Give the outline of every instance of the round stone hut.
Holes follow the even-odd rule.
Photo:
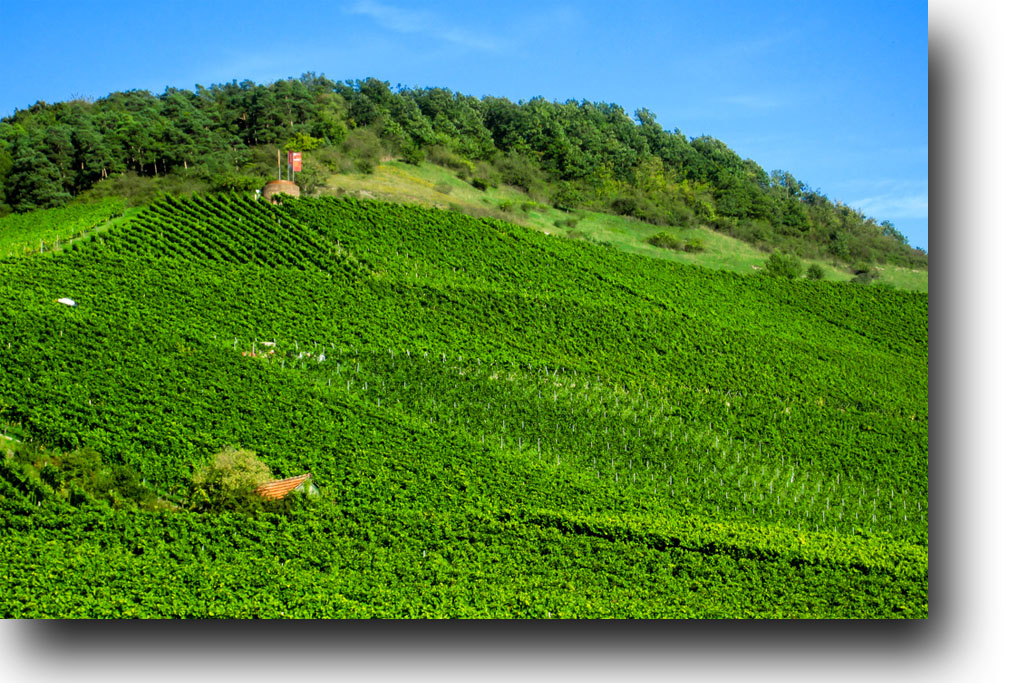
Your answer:
[[[272,180],[264,185],[262,189],[262,196],[268,200],[273,201],[272,196],[278,194],[286,194],[295,197],[300,197],[300,188],[296,183],[285,180]]]

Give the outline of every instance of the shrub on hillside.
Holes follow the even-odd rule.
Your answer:
[[[803,271],[803,267],[798,258],[792,255],[779,252],[774,252],[768,259],[765,265],[765,272],[770,276],[791,279],[799,277]]]
[[[246,175],[218,174],[212,174],[209,179],[211,187],[214,191],[232,192],[245,192],[251,194],[257,189],[262,188],[268,179],[261,177]]]
[[[429,147],[425,150],[426,158],[430,162],[455,171],[470,173],[474,172],[474,164],[470,161],[447,148],[439,145]]]
[[[870,263],[864,262],[860,262],[851,267],[851,271],[854,275],[851,281],[860,284],[868,284],[879,277],[879,273],[877,269],[873,267]]]
[[[688,238],[683,245],[683,251],[690,253],[699,253],[705,251],[705,245],[703,239],[694,237],[695,238]]]
[[[191,499],[192,507],[200,510],[247,509],[259,504],[261,500],[255,492],[256,487],[272,479],[270,468],[258,459],[254,451],[235,447],[227,447],[214,454],[209,464],[197,471],[192,478],[193,489]]]
[[[525,192],[529,192],[545,184],[544,174],[534,161],[515,152],[499,155],[495,160],[495,166],[502,183],[519,188]]]
[[[569,211],[580,206],[583,200],[582,193],[575,187],[567,183],[561,183],[551,198],[551,204],[557,208],[564,211]]]
[[[319,163],[313,162],[304,167],[303,171],[294,174],[294,180],[299,187],[303,195],[311,195],[320,189],[326,187],[328,174],[324,168]]]
[[[814,263],[807,268],[806,277],[811,280],[822,280],[825,276],[825,270],[818,264]]]
[[[680,240],[666,232],[660,232],[646,239],[646,242],[656,247],[677,250],[682,250],[686,247]]]
[[[422,148],[410,141],[401,146],[399,153],[401,160],[411,165],[418,166],[425,160],[426,155]]]
[[[361,173],[371,173],[384,155],[384,147],[379,137],[371,130],[367,128],[358,128],[347,135],[341,147],[347,157],[351,159],[355,170]]]

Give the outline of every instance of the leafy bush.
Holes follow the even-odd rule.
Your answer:
[[[324,145],[326,141],[322,138],[314,137],[306,133],[300,132],[291,137],[283,143],[282,147],[287,150],[306,152],[310,152],[318,149]]]
[[[819,264],[815,263],[807,267],[806,277],[811,280],[822,280],[825,276],[825,271]]]
[[[688,238],[685,242],[683,248],[684,251],[690,253],[696,253],[703,252],[705,249],[704,241],[700,238]]]
[[[233,192],[246,192],[250,193],[260,188],[266,183],[266,179],[261,177],[247,175],[215,174],[210,177],[212,189],[216,191]]]
[[[481,191],[486,191],[488,186],[484,180],[477,178],[472,178],[471,185],[475,188]]]
[[[680,240],[666,232],[660,232],[645,240],[650,244],[657,247],[676,250],[682,250],[685,248],[683,243]]]
[[[859,262],[850,268],[854,276],[851,281],[860,284],[868,284],[879,277],[879,271],[870,264],[865,262]]]
[[[638,217],[638,200],[634,197],[625,196],[623,197],[617,197],[610,202],[610,207],[613,212],[619,215]]]
[[[774,277],[781,277],[789,279],[799,278],[804,268],[798,258],[792,255],[779,252],[774,252],[768,259],[765,266],[767,274]]]
[[[301,192],[305,195],[309,195],[314,194],[317,190],[327,186],[327,174],[320,166],[311,164],[302,171],[295,174],[295,182],[299,185]]]
[[[519,188],[525,192],[529,192],[544,184],[544,176],[540,168],[528,158],[514,152],[501,155],[494,161],[502,183]]]
[[[551,198],[551,202],[556,208],[567,211],[577,208],[582,202],[582,195],[576,188],[568,184],[562,184],[556,191]]]
[[[212,456],[210,463],[195,473],[192,478],[193,489],[191,503],[195,509],[239,509],[250,508],[261,501],[255,491],[256,487],[272,479],[272,475],[268,466],[259,460],[253,451],[232,446],[222,449]]]
[[[460,171],[470,173],[474,172],[474,164],[470,161],[443,146],[436,145],[428,147],[425,151],[426,159],[430,162],[455,171]]]
[[[351,158],[355,169],[362,173],[371,173],[384,155],[383,144],[380,139],[372,130],[365,128],[358,128],[350,133],[345,139],[341,146],[346,155]]]
[[[421,148],[410,141],[402,146],[400,150],[400,153],[402,160],[409,164],[418,166],[425,160],[426,154]]]

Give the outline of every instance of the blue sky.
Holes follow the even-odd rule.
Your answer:
[[[614,102],[631,112],[643,106],[655,113],[662,126],[691,136],[712,135],[768,170],[782,169],[829,196],[896,225],[916,247],[928,248],[928,7],[924,1],[786,2],[563,1],[491,3],[454,1],[348,0],[283,3],[253,2],[19,2],[0,0],[0,44],[5,46],[0,85],[0,117],[40,100],[53,102],[77,96],[102,97],[116,90],[143,89],[159,94],[168,86],[183,88],[247,79],[262,83],[311,71],[339,81],[373,76],[397,85],[445,87],[471,95]]]

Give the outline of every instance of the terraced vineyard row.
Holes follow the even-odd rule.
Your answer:
[[[659,386],[632,389],[566,368],[487,362],[477,359],[390,349],[382,353],[344,354],[325,345],[304,350],[283,342],[273,360],[283,368],[299,369],[317,383],[355,395],[372,404],[415,415],[425,423],[459,431],[472,440],[491,447],[529,454],[550,466],[571,468],[588,477],[605,477],[665,498],[668,504],[717,516],[761,523],[790,523],[801,529],[882,530],[902,538],[927,538],[927,485],[904,461],[902,469],[881,470],[868,442],[825,416],[781,407],[768,418],[777,431],[809,435],[817,432],[848,440],[854,457],[808,438],[797,451],[775,440],[748,442],[731,435],[737,424],[729,414],[739,397],[711,393],[673,391]]]
[[[927,298],[826,283],[782,283],[660,264],[453,213],[335,199],[288,201],[279,208],[239,196],[161,200],[119,227],[56,258],[0,261],[0,427],[44,451],[45,477],[11,455],[0,470],[0,550],[9,560],[0,598],[5,616],[491,616],[858,617],[927,616],[928,521]],[[245,513],[198,511],[188,506],[193,474],[230,443],[254,451],[280,478],[310,471],[323,494],[318,502],[283,510]],[[168,502],[162,511],[143,510],[122,496],[85,494],[61,462],[89,462]],[[70,586],[99,575],[101,590],[72,593]],[[55,304],[57,297],[74,298],[76,309]]]
[[[329,268],[344,269],[345,262],[320,233],[309,229],[267,203],[254,201],[238,196],[224,195],[216,197],[200,197],[189,199],[170,198],[149,207],[129,225],[109,235],[103,244],[106,251],[115,255],[135,258],[198,259],[203,261],[234,264],[249,264],[268,267],[324,270]]]
[[[74,240],[82,238],[89,230],[114,217],[123,215],[125,211],[125,201],[119,198],[108,198],[96,203],[41,210],[23,214],[11,214],[0,218],[0,258],[16,257],[50,252],[69,246]]]

